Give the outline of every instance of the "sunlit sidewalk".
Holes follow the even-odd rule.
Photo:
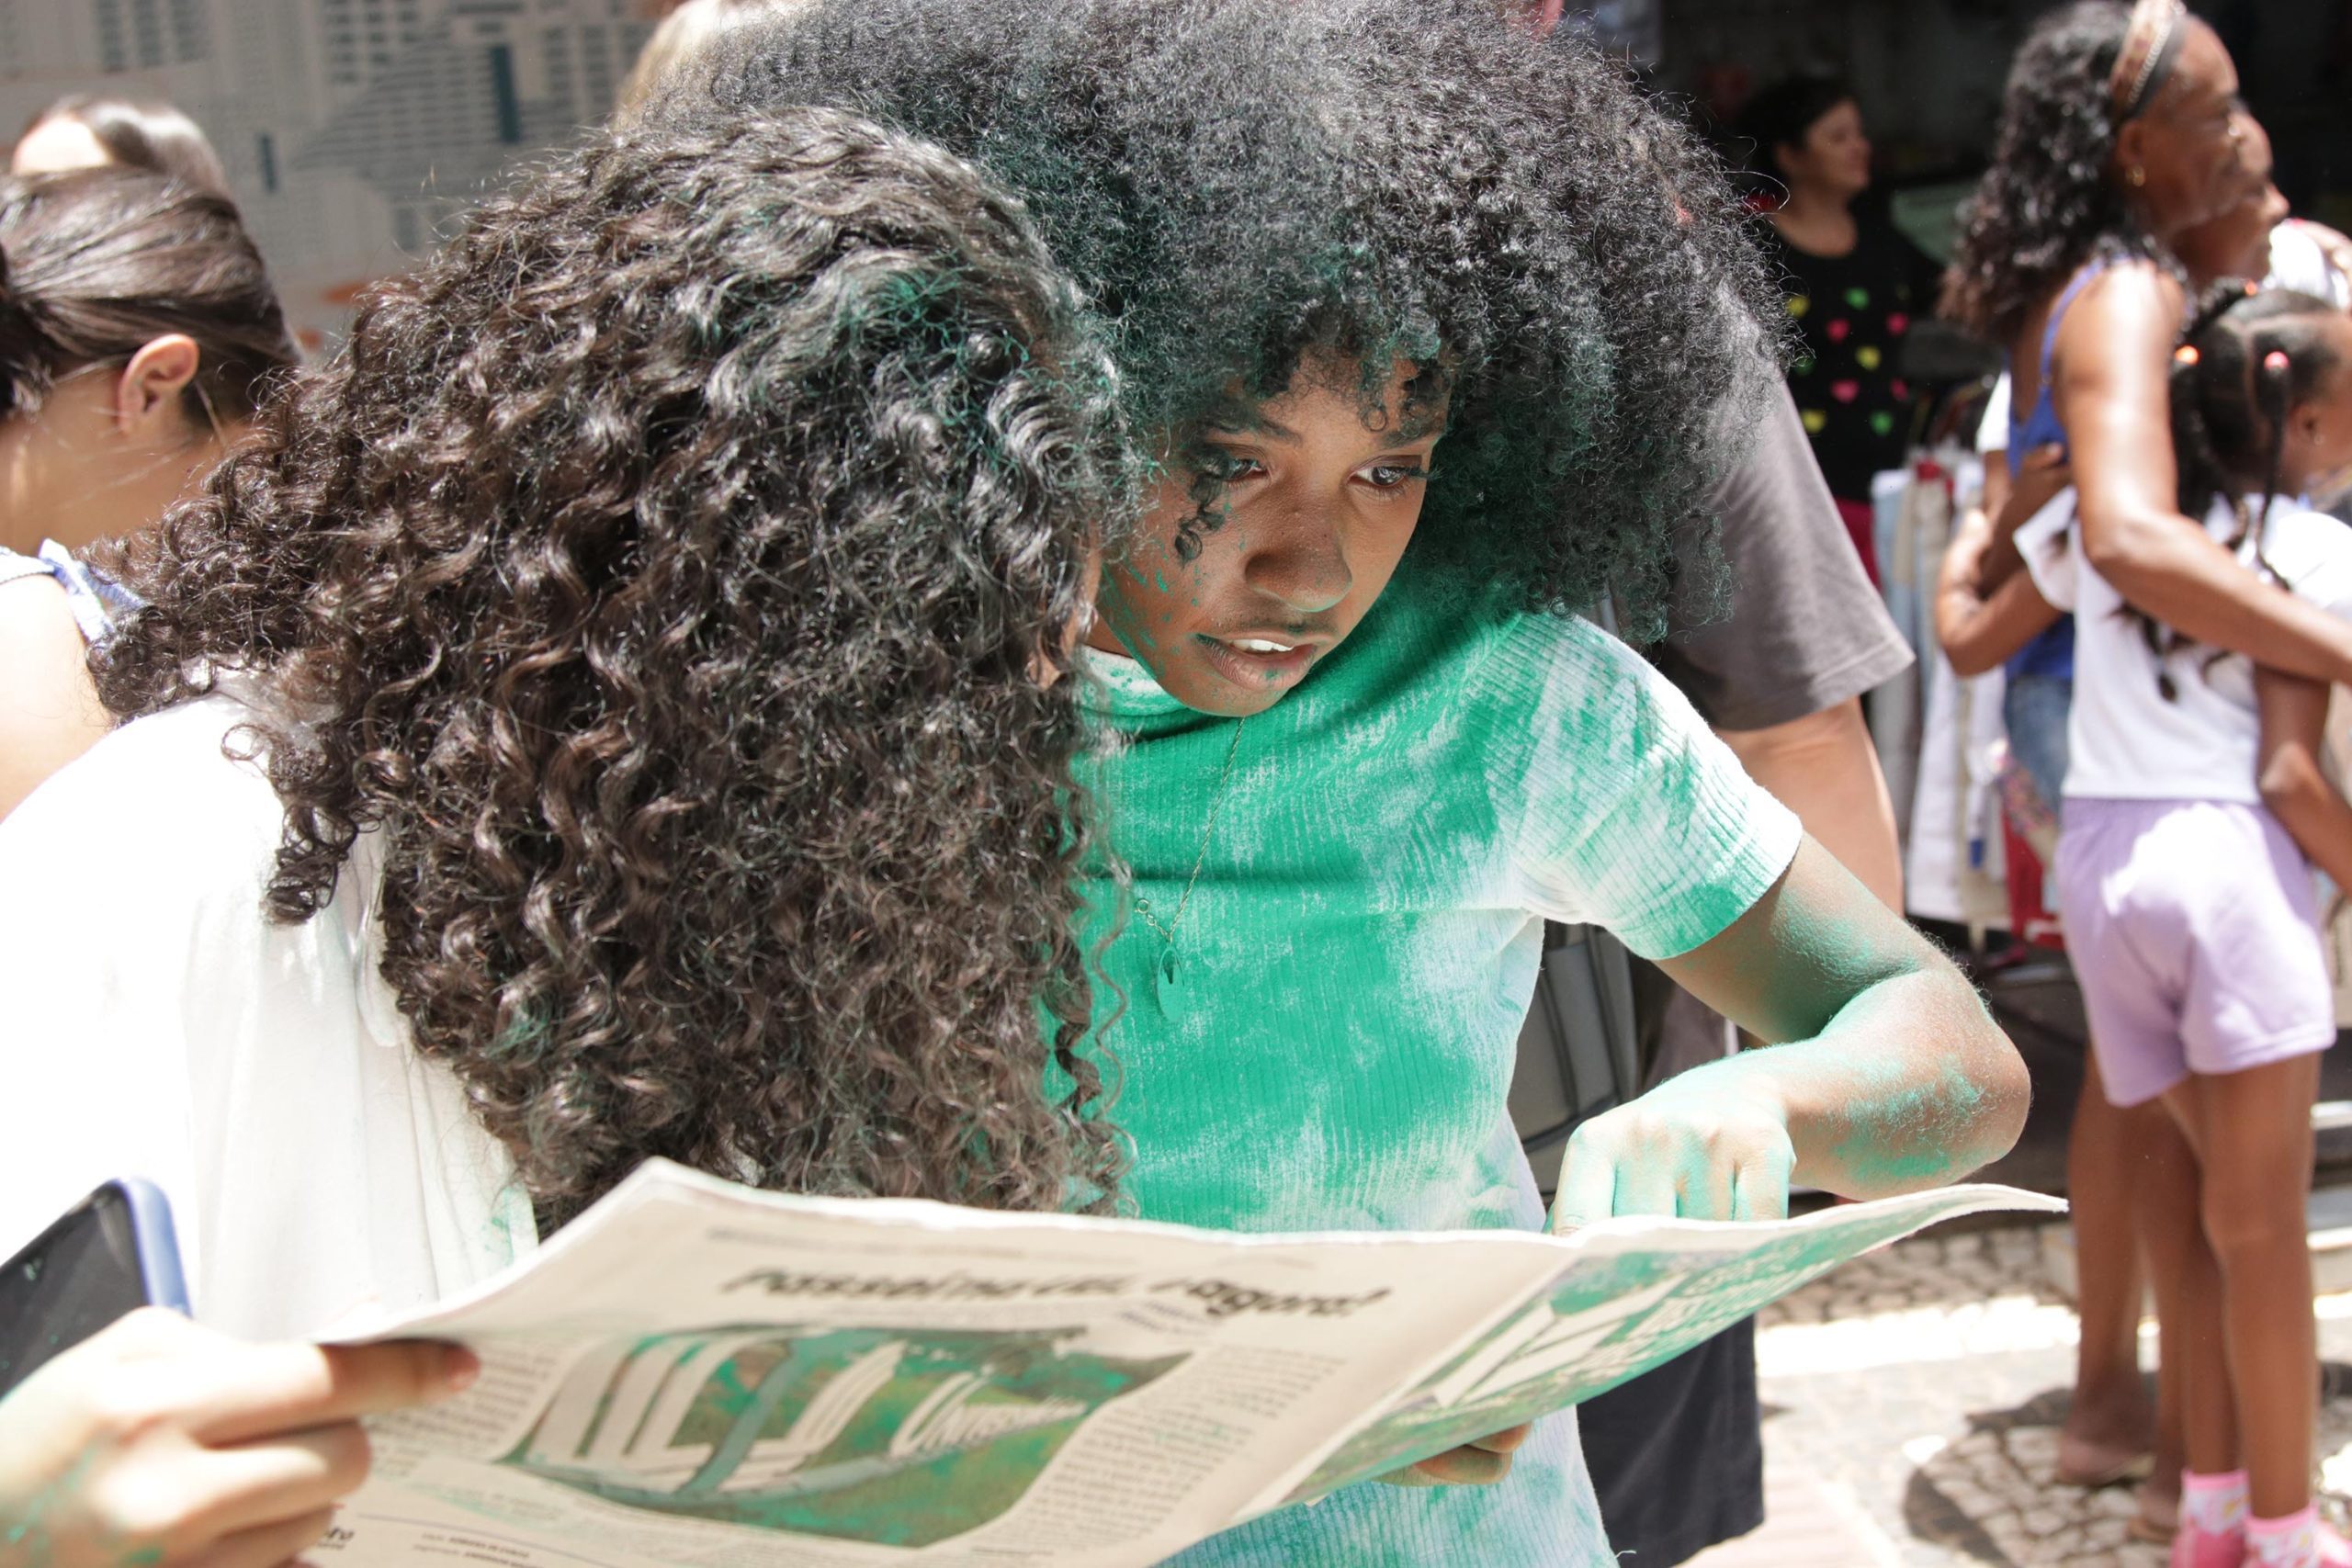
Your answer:
[[[1760,1532],[1697,1558],[1694,1568],[1897,1568],[1982,1564],[2033,1568],[2163,1568],[2164,1552],[2126,1539],[2133,1495],[2128,1486],[2092,1491],[2054,1484],[2056,1438],[2073,1374],[2075,1322],[2068,1300],[2052,1283],[2050,1238],[2042,1226],[2018,1226],[1905,1242],[1851,1264],[1761,1314],[1758,1348],[1766,1423],[1768,1523]],[[2352,1290],[2319,1298],[2320,1340],[2326,1386],[2321,1421],[2323,1504],[2343,1520],[2352,1501]],[[2154,1364],[2153,1325],[2143,1327],[2144,1359]]]

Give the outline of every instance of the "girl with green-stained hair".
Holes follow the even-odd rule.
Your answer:
[[[1555,1224],[1642,1213],[1744,1219],[1784,1213],[1792,1181],[1864,1198],[1946,1182],[2007,1148],[2026,1109],[2024,1067],[1959,974],[1812,843],[1638,658],[1574,614],[1608,593],[1635,628],[1650,626],[1676,573],[1710,570],[1672,547],[1776,373],[1761,272],[1713,166],[1598,54],[1516,28],[1487,0],[831,0],[739,46],[667,113],[730,115],[783,100],[849,106],[954,146],[1016,191],[1101,319],[1147,479],[1139,525],[1117,531],[1087,653],[1097,746],[1082,773],[1106,839],[1088,919],[1107,977],[1094,1013],[1131,1158],[1120,1191],[1144,1217],[1249,1230],[1542,1226],[1546,1219],[1505,1100],[1547,919],[1602,924],[1772,1047],[1703,1068],[1584,1126],[1568,1149]],[[1186,1552],[1183,1564],[1591,1564],[1611,1561],[1568,1417],[1453,1451],[1392,1480],[1252,1522]]]

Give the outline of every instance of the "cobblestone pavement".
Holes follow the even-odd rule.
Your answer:
[[[2040,1225],[1918,1237],[1857,1260],[1760,1314],[1758,1348],[1772,1499],[1839,1522],[1843,1540],[1837,1557],[1804,1552],[1826,1566],[2008,1564],[2018,1568],[2162,1568],[2164,1552],[2126,1539],[2134,1499],[2129,1486],[2091,1491],[2053,1483],[2057,1432],[2072,1381],[2075,1323],[2069,1302],[2048,1283]],[[2352,1293],[2319,1298],[2320,1347],[2327,1382],[2319,1433],[2324,1505],[2342,1522],[2352,1510]],[[1736,1545],[1702,1557],[1693,1568],[1733,1568],[1801,1559],[1770,1543],[1770,1524],[1745,1549]],[[2153,1363],[2153,1327],[2143,1329],[2143,1358]]]

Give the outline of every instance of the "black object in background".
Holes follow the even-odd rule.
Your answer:
[[[0,1268],[0,1398],[41,1365],[141,1306],[153,1303],[187,1312],[187,1300],[167,1204],[160,1190],[142,1180],[107,1182],[77,1204]]]

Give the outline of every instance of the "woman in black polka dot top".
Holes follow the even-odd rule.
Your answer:
[[[1872,474],[1902,465],[1910,432],[1913,392],[1898,373],[1899,347],[1913,322],[1934,309],[1938,268],[1889,222],[1852,211],[1853,201],[1869,186],[1871,151],[1855,98],[1842,82],[1808,76],[1778,85],[1758,95],[1742,118],[1760,172],[1775,175],[1786,189],[1786,199],[1770,213],[1770,247],[1782,272],[1787,309],[1803,341],[1788,380],[1823,472],[1873,582],[1879,576],[1871,542],[1870,488]]]

